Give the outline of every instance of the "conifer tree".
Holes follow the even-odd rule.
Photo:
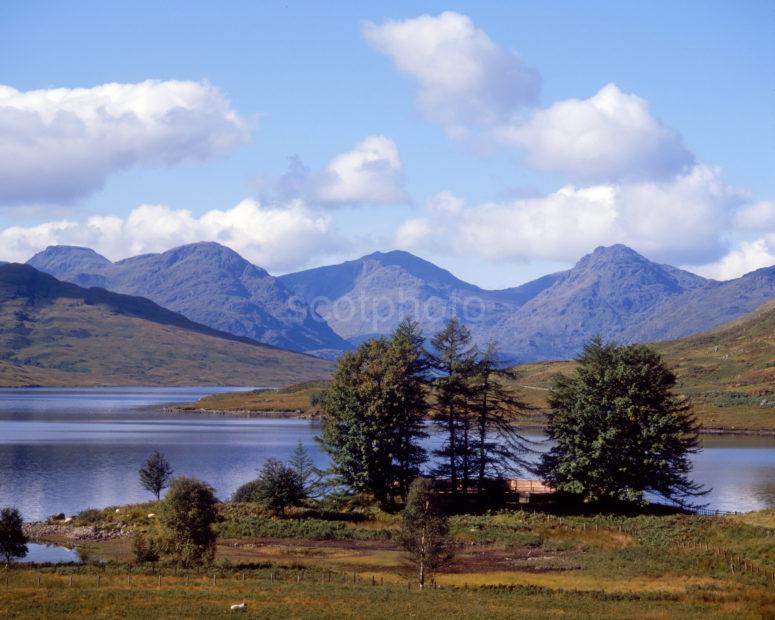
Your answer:
[[[687,402],[674,393],[676,378],[657,353],[644,345],[616,346],[595,338],[587,344],[578,360],[579,366],[572,376],[557,376],[551,393],[547,432],[556,445],[543,458],[541,469],[544,478],[557,489],[576,495],[588,502],[641,502],[645,492],[653,492],[681,505],[688,505],[690,499],[708,492],[687,478],[691,468],[690,455],[699,450],[698,427]]]

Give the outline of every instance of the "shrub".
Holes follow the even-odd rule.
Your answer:
[[[172,481],[168,492],[160,507],[159,520],[164,530],[159,542],[159,550],[181,565],[188,566],[211,563],[215,555],[216,534],[212,527],[217,520],[216,499],[212,487],[204,482],[191,478],[180,477]]]
[[[6,507],[0,511],[0,555],[5,559],[6,565],[15,559],[24,557],[28,554],[27,539],[22,528],[23,522],[19,512],[16,508]]]
[[[300,503],[306,496],[302,479],[297,471],[275,459],[267,459],[262,467],[259,478],[255,482],[254,496],[256,501],[275,514],[284,514],[286,508]]]
[[[143,534],[139,533],[134,536],[132,543],[132,552],[134,561],[139,564],[158,561],[159,557],[154,544],[148,541]]]

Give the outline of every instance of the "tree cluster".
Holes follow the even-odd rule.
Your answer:
[[[527,408],[507,385],[512,375],[498,360],[494,345],[481,352],[472,345],[469,331],[455,319],[431,339],[432,351],[425,351],[423,336],[416,322],[407,319],[400,324],[390,338],[371,339],[341,357],[330,388],[324,396],[322,410],[322,441],[331,458],[340,482],[357,493],[371,494],[382,506],[391,507],[398,498],[405,500],[411,483],[428,461],[428,455],[421,442],[427,435],[426,420],[430,418],[444,436],[443,446],[433,452],[439,463],[434,473],[449,479],[454,493],[478,486],[480,490],[488,477],[500,476],[519,467],[526,444],[514,427],[515,417]]]

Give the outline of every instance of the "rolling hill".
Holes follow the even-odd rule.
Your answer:
[[[84,286],[99,286],[115,292],[145,297],[192,320],[216,329],[295,351],[320,352],[345,350],[350,346],[341,338],[305,304],[299,300],[279,281],[232,250],[216,243],[204,242],[181,246],[160,254],[148,254],[130,258],[113,263],[90,249],[70,246],[52,246],[32,257],[28,264],[61,280]]]
[[[676,372],[678,380],[678,391],[691,398],[695,412],[705,427],[729,429],[775,429],[775,301],[770,301],[745,316],[709,331],[679,339],[650,343]],[[575,368],[575,361],[528,363],[517,368],[520,374],[518,382],[531,403],[545,409],[547,390],[556,372],[569,373]]]
[[[328,376],[332,367],[331,362],[265,345],[199,324],[143,298],[113,293],[100,288],[86,288],[60,281],[29,266],[11,264],[0,267],[0,386],[189,385],[280,385]]]

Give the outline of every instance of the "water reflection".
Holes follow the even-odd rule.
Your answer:
[[[72,563],[70,562],[80,563],[82,560],[79,554],[75,549],[70,549],[62,546],[47,544],[27,543],[28,553],[24,558],[19,560],[20,562],[41,563]]]

